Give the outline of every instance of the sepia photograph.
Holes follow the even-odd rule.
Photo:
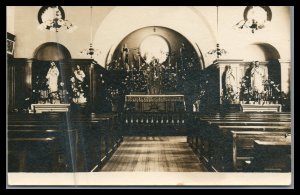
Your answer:
[[[74,186],[81,187],[200,187],[208,188],[229,187],[272,187],[291,188],[294,184],[293,68],[294,70],[293,53],[294,8],[290,6],[6,6],[7,38],[6,76],[7,80],[6,163],[6,188],[46,187],[51,188]]]

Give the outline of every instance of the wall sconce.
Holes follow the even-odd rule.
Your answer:
[[[253,33],[257,30],[265,28],[271,21],[272,17],[272,13],[270,7],[268,6],[247,6],[244,11],[243,15],[244,19],[240,21],[236,24],[234,26],[235,28],[242,29],[247,28],[251,29],[252,34]]]
[[[39,10],[38,15],[38,20],[40,24],[38,27],[38,29],[43,30],[47,30],[55,32],[58,32],[58,28],[59,29],[62,27],[66,27],[67,31],[68,32],[72,32],[77,29],[77,26],[74,25],[69,21],[65,19],[65,13],[61,6],[44,6]]]

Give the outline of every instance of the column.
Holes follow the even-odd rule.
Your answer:
[[[291,80],[290,74],[291,76],[291,62],[287,60],[285,60],[279,59],[279,61],[281,65],[281,90],[286,93],[289,93],[290,91],[291,82],[290,78]]]

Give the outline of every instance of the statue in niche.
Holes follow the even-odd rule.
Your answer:
[[[236,103],[236,101],[238,97],[237,89],[236,78],[233,70],[231,66],[229,65],[225,67],[225,71],[222,77],[223,89],[223,93],[222,100],[224,104],[231,104]]]
[[[128,70],[129,70],[129,50],[126,43],[122,46],[124,47],[121,49],[121,56],[124,68]]]
[[[47,74],[46,77],[49,90],[50,93],[55,92],[58,90],[58,81],[59,71],[57,67],[56,66],[55,62],[51,62],[51,64]]]
[[[146,72],[147,78],[148,90],[148,94],[156,95],[161,93],[161,64],[159,64],[158,59],[153,58],[148,67],[147,68]]]
[[[228,66],[226,67],[227,69],[225,73],[225,88],[227,92],[235,92],[236,90],[236,81],[234,76],[232,70],[231,66]]]
[[[84,81],[85,75],[85,74],[81,69],[79,65],[76,65],[76,70],[75,68],[74,74],[76,78],[78,81],[78,83],[82,83]]]
[[[85,74],[83,70],[82,71],[79,65],[76,65],[76,67],[73,73],[75,77],[72,77],[71,80],[71,86],[73,94],[73,98],[72,99],[75,104],[79,104],[86,103],[86,98],[84,92],[84,82]]]
[[[259,62],[257,61],[256,61],[252,63],[252,66],[250,74],[251,84],[251,88],[255,91],[259,93],[262,93],[264,90],[264,83],[263,85],[264,79],[264,73],[263,69],[259,66]]]

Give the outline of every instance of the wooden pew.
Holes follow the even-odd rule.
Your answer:
[[[248,131],[263,132],[267,131],[274,132],[283,132],[285,133],[290,132],[291,127],[290,118],[290,113],[276,113],[275,115],[268,113],[249,113],[245,114],[235,113],[233,114],[223,115],[217,114],[209,116],[210,115],[198,115],[194,116],[196,123],[194,129],[188,137],[188,141],[198,156],[200,156],[210,166],[212,166],[212,170],[228,171],[233,170],[231,165],[232,163],[226,165],[222,162],[227,161],[232,162],[232,158],[228,160],[228,154],[232,153],[231,146],[227,144],[232,142],[230,140],[232,136],[228,134],[233,130],[238,131]],[[201,128],[199,131],[199,126]]]
[[[277,134],[281,135],[285,135],[290,132],[290,127],[272,126],[233,126],[235,127],[227,126],[222,126],[218,129],[212,130],[205,135],[201,134],[197,139],[197,150],[198,154],[204,157],[205,161],[210,161],[209,163],[214,166],[215,170],[226,171],[236,171],[236,164],[235,166],[236,159],[234,155],[235,151],[235,145],[233,140],[232,130],[238,134],[238,132],[251,132],[249,136],[244,138],[251,142],[251,139],[254,139],[256,135],[261,136],[259,135],[266,136],[269,132],[273,136],[277,136]],[[236,144],[239,145],[240,143]]]
[[[62,130],[46,129],[48,130],[25,129],[11,130],[11,128],[8,132],[8,170],[11,172],[70,172],[75,170],[75,162],[73,161],[73,157],[75,154],[74,146],[76,146],[77,136],[77,130]]]
[[[290,136],[283,140],[281,140],[275,139],[271,141],[266,141],[254,140],[254,150],[253,159],[249,167],[250,167],[249,171],[258,172],[291,172],[291,138]]]
[[[265,156],[266,157],[270,157],[268,161],[273,162],[274,158],[277,158],[274,155],[279,147],[284,146],[284,150],[277,151],[277,155],[279,151],[279,153],[286,156],[290,155],[291,143],[291,139],[287,132],[266,132],[244,131],[231,131],[232,135],[232,151],[233,171],[243,170],[240,165],[245,161],[251,161],[256,156],[257,163],[254,166],[253,171],[262,171],[264,170],[260,167],[264,167],[262,163],[263,163],[262,159],[266,160]],[[270,147],[274,150],[271,152]],[[256,144],[256,150],[254,148]],[[270,146],[268,147],[264,147],[262,146]]]
[[[76,171],[92,171],[92,169],[100,164],[106,158],[108,158],[108,154],[112,155],[112,147],[114,150],[121,141],[120,132],[116,132],[114,121],[117,121],[117,114],[93,115],[70,114],[56,113],[44,113],[42,114],[15,114],[9,115],[8,128],[10,130],[21,130],[17,133],[22,137],[24,133],[20,132],[22,130],[40,130],[39,132],[45,132],[46,129],[50,127],[53,129],[59,129],[78,128],[78,139],[76,151],[76,159],[74,163],[76,163]]]
[[[121,142],[122,137],[118,127],[117,129],[118,115],[114,114],[100,114],[82,115],[73,114],[71,117],[72,124],[80,129],[81,139],[80,145],[83,151],[83,154],[86,161],[85,169],[89,171],[96,171],[100,169],[104,164],[112,155]]]

